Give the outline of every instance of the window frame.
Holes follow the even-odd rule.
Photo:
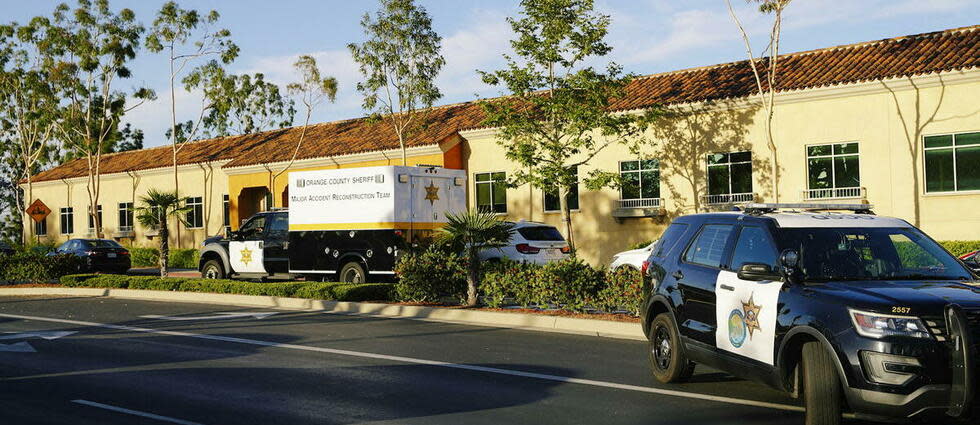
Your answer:
[[[727,264],[732,271],[738,271],[734,264],[736,248],[737,248],[739,240],[745,228],[749,227],[758,229],[762,231],[769,243],[771,248],[773,248],[774,260],[774,264],[770,264],[775,269],[779,260],[780,251],[770,227],[762,223],[751,222],[753,223],[740,224],[734,233],[734,237],[730,240],[731,246],[726,260]]]
[[[135,227],[135,218],[134,216],[135,206],[133,202],[119,202],[117,205],[117,222],[119,231],[133,231]],[[125,218],[125,224],[123,218]]]
[[[704,156],[705,170],[705,178],[706,180],[705,189],[707,196],[730,196],[736,194],[732,189],[732,165],[749,164],[749,170],[750,192],[737,192],[738,194],[745,193],[755,193],[754,170],[752,162],[752,150],[741,150],[739,151],[717,152],[708,153]],[[720,167],[727,166],[728,170],[728,193],[711,194],[710,171],[711,167]],[[720,154],[729,155],[729,162],[718,164],[709,164],[709,156]],[[730,154],[749,153],[749,161],[730,162]]]
[[[196,197],[189,197],[186,199],[185,206],[189,208],[185,216],[185,220],[187,225],[187,229],[200,229],[204,228],[204,201],[203,196],[198,196]],[[191,221],[191,217],[199,219]]]
[[[39,237],[42,236],[47,236],[47,217],[40,221],[36,221],[30,220],[34,222],[34,235]]]
[[[59,210],[59,217],[60,233],[63,235],[74,235],[74,214],[73,207],[61,207]],[[66,223],[68,224],[68,232],[65,231]]]
[[[859,188],[862,187],[861,176],[861,146],[860,141],[845,141],[843,142],[815,143],[804,145],[804,151],[806,163],[806,178],[808,190],[827,190]],[[844,186],[838,187],[836,184],[836,163],[833,159],[852,156],[857,157],[858,163],[858,182],[857,186]],[[831,160],[831,176],[830,174],[831,187],[827,188],[815,188],[811,187],[810,176],[810,159],[818,159],[820,158],[827,158]],[[848,145],[850,144],[857,145],[857,152],[850,154],[835,154],[833,151],[833,145]],[[809,153],[809,148],[819,146],[829,146],[831,149],[831,153],[827,155],[819,155],[811,156]]]
[[[550,214],[561,213],[560,204],[560,200],[557,194],[553,195],[559,202],[559,209],[548,209],[548,197],[551,191],[542,190],[542,212]],[[576,208],[569,208],[569,212],[576,212],[580,211],[581,205],[579,194],[579,184],[577,181],[573,189],[567,195],[571,196],[573,192],[576,203]],[[578,174],[578,168],[576,165],[576,181]]]
[[[619,195],[620,195],[619,200],[632,200],[655,199],[662,199],[661,188],[661,173],[659,158],[652,158],[648,159],[621,160],[617,162],[619,175],[622,177],[624,173],[637,174],[639,175],[638,181],[639,183],[638,189],[639,197],[635,198],[625,198],[623,194],[623,188],[620,186]],[[647,198],[643,197],[643,188],[642,173],[645,171],[656,171],[657,176],[656,183],[658,197],[653,198]],[[622,168],[622,164],[629,162],[637,162],[637,170],[623,171]],[[647,161],[652,161],[656,163],[656,168],[646,169],[642,168],[642,164]]]
[[[223,227],[226,232],[230,230],[230,194],[222,194],[223,210]]]
[[[485,172],[473,172],[474,191],[473,194],[474,205],[477,210],[480,210],[481,206],[479,202],[479,185],[488,185],[490,188],[490,197],[489,212],[493,214],[504,215],[508,213],[506,177],[506,171],[487,171]],[[495,201],[494,192],[495,194],[495,184],[503,184],[504,188],[503,211],[494,211],[494,205],[499,205],[493,201]],[[489,175],[489,180],[485,181],[478,181],[478,177],[482,175]],[[494,174],[498,174],[498,173],[503,175],[503,180],[498,180],[494,179]]]
[[[921,186],[923,196],[950,195],[961,195],[980,194],[980,189],[974,189],[958,190],[958,174],[956,168],[956,150],[960,147],[980,147],[980,144],[975,144],[956,146],[956,135],[976,133],[980,133],[980,129],[973,129],[975,130],[923,134],[920,141],[922,149],[921,162]],[[946,149],[951,150],[953,159],[952,165],[953,175],[953,184],[954,190],[936,191],[929,191],[928,189],[926,153],[929,151],[942,150]],[[939,136],[952,136],[952,144],[949,146],[927,148],[925,145],[926,138]]]
[[[91,233],[96,233],[95,224],[91,214],[91,209],[89,206],[86,210],[86,215],[88,219],[88,225],[89,223],[88,232]],[[98,204],[96,210],[97,210],[98,220],[103,230],[105,229],[105,225],[103,213],[103,209],[101,204]]]

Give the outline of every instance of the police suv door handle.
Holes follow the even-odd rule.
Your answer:
[[[681,270],[677,270],[671,275],[676,279],[683,279],[684,275]]]
[[[723,284],[719,286],[721,289],[729,291],[734,291],[735,289],[735,288],[729,285]]]

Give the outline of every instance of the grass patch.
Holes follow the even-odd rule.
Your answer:
[[[386,301],[390,299],[392,285],[375,283],[355,284],[335,282],[247,282],[231,280],[176,278],[164,278],[153,276],[131,276],[104,274],[75,274],[63,276],[60,280],[61,284],[67,287],[84,287],[173,291],[289,297],[343,301]]]

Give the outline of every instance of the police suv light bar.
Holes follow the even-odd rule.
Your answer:
[[[751,212],[770,212],[779,209],[790,209],[812,211],[826,211],[833,210],[852,211],[856,213],[872,214],[873,205],[869,204],[842,204],[820,203],[749,203],[742,206],[743,211]]]

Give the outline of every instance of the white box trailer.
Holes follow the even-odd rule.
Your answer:
[[[382,166],[328,170],[294,172],[289,175],[289,233],[288,242],[289,274],[328,278],[336,273],[342,281],[355,281],[366,278],[368,274],[393,274],[394,263],[408,243],[445,225],[447,213],[464,211],[466,207],[466,171],[434,167]]]

